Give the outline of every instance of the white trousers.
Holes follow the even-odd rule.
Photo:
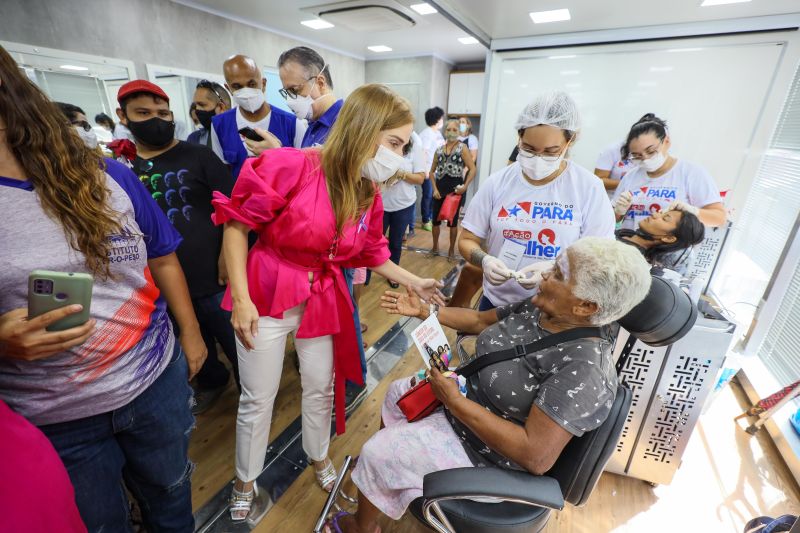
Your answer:
[[[280,385],[287,334],[297,331],[303,315],[305,303],[285,312],[283,319],[260,317],[258,327],[258,334],[254,340],[255,348],[248,352],[237,338],[237,348],[242,390],[239,403],[236,430],[236,472],[238,479],[246,482],[254,480],[263,470],[268,443],[274,403]],[[304,450],[311,460],[318,461],[327,457],[330,440],[333,393],[333,345],[331,335],[308,339],[294,338],[299,360],[302,392],[302,440]]]

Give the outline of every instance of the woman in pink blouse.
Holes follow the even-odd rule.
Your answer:
[[[410,287],[425,300],[441,300],[439,281],[419,278],[389,261],[389,250],[382,230],[383,206],[376,184],[392,177],[403,162],[402,149],[409,142],[414,119],[408,103],[383,85],[365,85],[350,94],[322,150],[274,149],[246,162],[229,199],[219,194],[214,201],[216,224],[225,223],[223,249],[231,283],[222,306],[232,309],[232,321],[236,331],[242,390],[237,418],[236,481],[231,497],[230,514],[234,521],[246,519],[258,489],[254,481],[263,469],[274,401],[279,386],[287,333],[294,332],[300,366],[302,390],[302,435],[304,450],[313,462],[320,486],[329,491],[337,475],[327,455],[330,438],[331,404],[335,394],[337,433],[344,432],[344,381],[363,383],[353,318],[352,301],[340,268],[368,267],[381,275]],[[257,244],[247,253],[247,235],[251,229],[258,234]]]

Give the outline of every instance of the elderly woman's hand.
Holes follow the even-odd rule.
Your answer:
[[[429,371],[429,379],[433,393],[436,397],[443,405],[448,406],[455,400],[462,397],[459,390],[457,381],[451,377],[446,376],[433,365]]]
[[[381,306],[388,314],[398,314],[411,317],[419,317],[423,310],[423,305],[419,297],[409,288],[407,288],[407,294],[403,294],[398,292],[387,290],[381,298]]]

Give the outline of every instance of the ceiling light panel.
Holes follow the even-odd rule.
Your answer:
[[[378,53],[391,52],[393,49],[387,46],[383,45],[375,45],[373,46],[368,46],[367,48],[371,51]]]
[[[471,37],[466,37],[458,38],[458,41],[463,44],[466,45],[478,44],[478,42],[476,38],[469,36]]]
[[[315,30],[319,30],[326,29],[334,27],[334,25],[324,20],[320,19],[313,19],[301,21],[301,24],[306,26]]]
[[[537,12],[531,12],[529,15],[535,24],[556,22],[571,20],[569,9],[558,9],[554,10]]]
[[[437,13],[437,11],[434,7],[427,3],[420,3],[418,4],[414,4],[409,6],[412,10],[416,11],[419,15],[427,15]]]

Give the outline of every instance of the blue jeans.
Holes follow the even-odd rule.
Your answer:
[[[494,309],[497,307],[484,295],[482,295],[480,300],[479,302],[478,311],[484,311]]]
[[[433,195],[432,197],[433,188],[430,179],[425,179],[422,184],[422,195],[420,207],[421,207],[421,215],[423,223],[427,223],[432,221],[432,203]]]
[[[403,238],[408,226],[413,223],[413,219],[416,205],[412,204],[406,208],[392,212],[384,212],[383,219],[383,231],[385,235],[388,228],[389,231],[388,239],[389,243],[390,257],[392,262],[399,265],[402,250]]]
[[[193,299],[193,307],[199,323],[202,336],[208,351],[208,356],[197,375],[197,384],[200,389],[212,389],[220,387],[226,384],[230,373],[223,363],[218,359],[217,342],[219,343],[232,367],[236,384],[239,388],[238,358],[236,349],[235,334],[231,322],[231,313],[221,308],[221,304],[224,294],[224,290],[212,295]]]
[[[362,373],[365,385],[366,383],[366,370],[367,368],[361,330],[361,325],[358,307],[353,299],[354,310],[353,317],[361,363]],[[353,298],[353,285],[354,269],[343,268],[342,270],[349,290],[352,298]]]
[[[186,360],[176,341],[176,348],[168,365],[157,379],[132,402],[113,411],[81,419],[39,427],[52,443],[66,467],[75,491],[76,502],[82,518],[90,532],[130,532],[128,504],[122,481],[140,505],[145,527],[150,532],[192,532],[194,528],[191,498],[191,474],[194,468],[188,457],[189,436],[195,423],[189,406],[192,395],[188,382],[188,369]]]

